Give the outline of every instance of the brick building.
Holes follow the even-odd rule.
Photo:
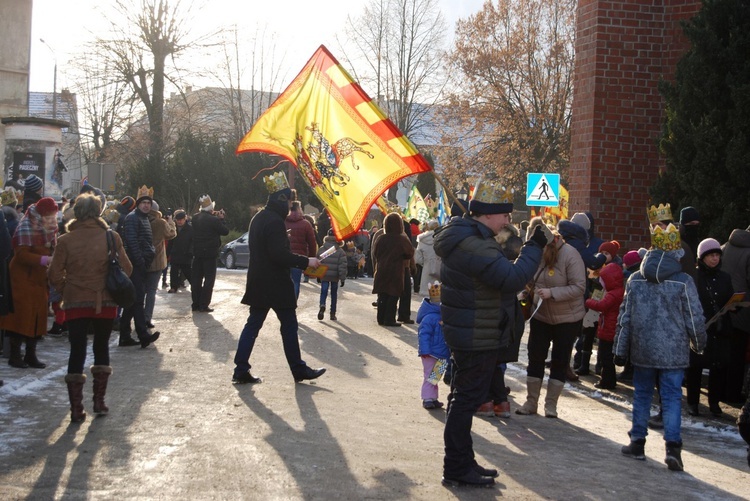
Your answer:
[[[658,144],[662,129],[664,104],[658,90],[659,80],[673,78],[677,62],[688,46],[679,21],[691,18],[700,8],[700,1],[691,0],[578,0],[575,80],[574,85],[570,174],[570,212],[590,210],[596,219],[596,232],[604,239],[617,239],[627,250],[649,243],[646,210],[650,202],[648,190],[656,179],[662,162]]]

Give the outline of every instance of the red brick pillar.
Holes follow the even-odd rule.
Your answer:
[[[657,88],[661,79],[672,80],[676,63],[688,47],[679,24],[680,20],[692,17],[700,7],[700,0],[634,0],[626,1],[579,0],[578,7],[575,78],[573,99],[571,157],[569,175],[570,213],[590,210],[596,219],[596,233],[606,240],[615,238],[628,250],[649,244],[646,211],[650,201],[648,189],[656,179],[661,163],[658,144],[662,128],[663,101]]]

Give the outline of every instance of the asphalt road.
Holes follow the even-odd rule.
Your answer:
[[[90,381],[85,389],[86,422],[71,426],[64,378],[67,368],[68,338],[47,338],[37,349],[48,368],[19,370],[0,363],[0,453],[0,499],[197,499],[267,500],[388,499],[737,499],[750,498],[750,476],[744,445],[732,423],[738,408],[724,405],[725,418],[683,416],[684,473],[669,472],[665,466],[662,434],[652,431],[646,446],[647,462],[624,458],[618,450],[627,440],[632,394],[630,386],[602,394],[594,388],[595,376],[567,385],[559,404],[559,419],[514,415],[509,419],[475,418],[474,445],[479,463],[500,469],[497,485],[488,489],[449,489],[441,485],[443,411],[422,410],[419,394],[423,369],[417,355],[416,325],[387,329],[376,324],[370,280],[349,280],[340,292],[337,322],[317,320],[319,285],[303,283],[298,312],[303,357],[312,367],[325,366],[329,371],[315,382],[295,384],[284,360],[276,317],[270,314],[252,356],[253,373],[265,379],[260,385],[231,385],[232,360],[248,308],[239,303],[245,284],[245,272],[220,270],[211,314],[191,313],[189,294],[159,292],[154,321],[162,334],[155,347],[118,348],[113,336],[111,354],[114,370],[107,397],[110,415],[93,419]],[[513,410],[524,402],[524,352],[520,363],[509,366],[508,376]],[[440,398],[444,401],[448,389],[441,383]],[[420,298],[414,297],[412,312],[416,312]]]

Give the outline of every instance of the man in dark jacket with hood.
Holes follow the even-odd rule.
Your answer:
[[[518,317],[521,313],[516,296],[532,278],[541,260],[542,250],[553,235],[539,227],[524,246],[517,260],[512,263],[504,256],[499,243],[493,238],[501,229],[510,223],[513,204],[509,202],[505,192],[479,182],[469,206],[469,216],[452,218],[448,224],[435,232],[434,247],[436,254],[442,258],[441,277],[441,310],[445,340],[451,350],[453,373],[444,434],[445,448],[443,483],[450,486],[472,485],[477,486],[493,484],[498,471],[478,466],[472,447],[471,430],[473,414],[487,399],[501,349],[508,347],[521,332],[515,332]]]
[[[284,222],[291,208],[292,192],[282,172],[263,178],[270,193],[266,206],[252,218],[248,231],[249,259],[246,290],[242,303],[250,306],[250,313],[239,339],[237,351],[234,358],[235,366],[232,383],[261,383],[261,379],[251,375],[249,361],[255,342],[269,311],[273,309],[281,324],[280,329],[285,354],[289,367],[296,382],[318,378],[325,372],[326,368],[312,369],[301,359],[296,312],[296,297],[290,271],[291,266],[301,269],[320,266],[317,257],[308,257],[292,253]]]

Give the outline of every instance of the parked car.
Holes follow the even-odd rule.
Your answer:
[[[249,262],[248,232],[246,232],[238,238],[224,245],[221,249],[219,258],[222,264],[228,269],[233,269],[237,267],[247,267]]]

